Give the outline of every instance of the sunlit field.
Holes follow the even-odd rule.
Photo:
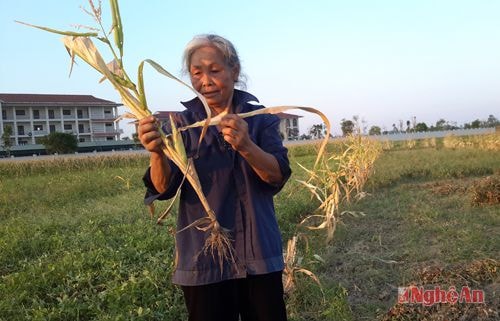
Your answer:
[[[289,149],[294,174],[275,201],[284,243],[298,233],[307,235],[308,243],[300,246],[296,263],[319,278],[321,287],[307,274],[297,274],[293,290],[286,297],[290,320],[419,320],[418,314],[428,320],[479,320],[498,320],[500,252],[500,150],[490,147],[498,134],[483,144],[442,140],[410,143],[382,144],[383,151],[377,159],[360,196],[338,204],[337,225],[331,241],[327,243],[326,230],[309,231],[298,224],[317,209],[319,202],[299,180],[307,180],[307,173],[298,164],[310,169],[315,157],[315,146],[298,146]],[[186,320],[186,314],[181,291],[171,284],[175,211],[163,226],[158,226],[143,203],[142,176],[148,164],[147,155],[127,155],[0,163],[0,320]],[[467,286],[485,291],[486,304],[441,304],[430,306],[397,304],[397,288],[411,284],[434,287]],[[342,147],[335,144],[329,147],[332,154],[340,153]],[[157,213],[166,207],[167,203],[157,203]]]

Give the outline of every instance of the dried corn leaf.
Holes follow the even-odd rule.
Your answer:
[[[28,26],[32,27],[46,31],[53,33],[67,36],[82,37],[97,37],[99,33],[95,32],[84,32],[64,31],[58,30],[46,27],[31,24],[20,21],[15,20],[15,22]]]
[[[328,119],[323,113],[316,109],[311,107],[295,106],[277,106],[273,107],[269,107],[255,110],[250,112],[237,114],[239,117],[244,118],[264,114],[276,114],[284,112],[289,110],[296,109],[301,110],[319,115],[325,124],[326,126],[326,133],[325,138],[322,142],[320,146],[316,160],[314,166],[316,167],[324,153],[330,136],[331,128],[330,123]],[[179,128],[180,132],[188,129],[193,128],[204,126],[208,123],[208,125],[218,125],[226,113],[221,113],[211,119],[206,119],[192,124],[184,127]]]

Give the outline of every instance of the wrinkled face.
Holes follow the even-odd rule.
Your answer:
[[[238,76],[238,69],[229,67],[224,60],[222,55],[218,49],[209,46],[205,46],[196,50],[191,57],[189,70],[191,82],[194,88],[206,98],[209,106],[219,112],[231,106],[232,98],[234,89],[234,85]]]

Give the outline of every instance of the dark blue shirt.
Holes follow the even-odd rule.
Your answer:
[[[192,129],[182,132],[188,158],[192,156],[205,195],[221,226],[229,230],[236,256],[234,263],[225,262],[222,270],[210,254],[199,253],[205,242],[207,234],[192,227],[176,234],[177,265],[173,277],[173,283],[188,286],[210,284],[230,279],[243,278],[248,274],[255,275],[281,271],[284,267],[281,237],[274,210],[273,196],[279,192],[291,174],[287,153],[287,149],[283,146],[279,131],[279,118],[274,115],[257,115],[246,119],[250,138],[264,151],[273,155],[278,161],[283,179],[278,185],[271,185],[261,180],[245,160],[225,142],[215,126],[210,126],[200,146],[198,157],[196,157],[197,147],[201,128]],[[204,209],[195,191],[187,181],[182,184],[178,213],[177,232],[199,218],[206,216]],[[160,195],[152,185],[149,168],[143,178],[147,189],[145,201],[148,204],[156,199],[163,200],[173,197],[182,180],[183,174],[170,160],[172,171],[168,189]],[[196,98],[183,104],[188,109],[175,115],[175,120],[178,126],[187,125],[207,118],[200,99]],[[258,99],[243,91],[235,90],[233,97],[233,112],[238,113],[247,112],[264,107],[247,103]]]

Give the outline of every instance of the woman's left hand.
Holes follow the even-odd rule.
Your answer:
[[[219,124],[222,133],[225,141],[226,141],[231,145],[233,149],[239,152],[244,152],[248,150],[253,143],[249,136],[248,131],[248,123],[236,114],[228,114],[222,118]]]

